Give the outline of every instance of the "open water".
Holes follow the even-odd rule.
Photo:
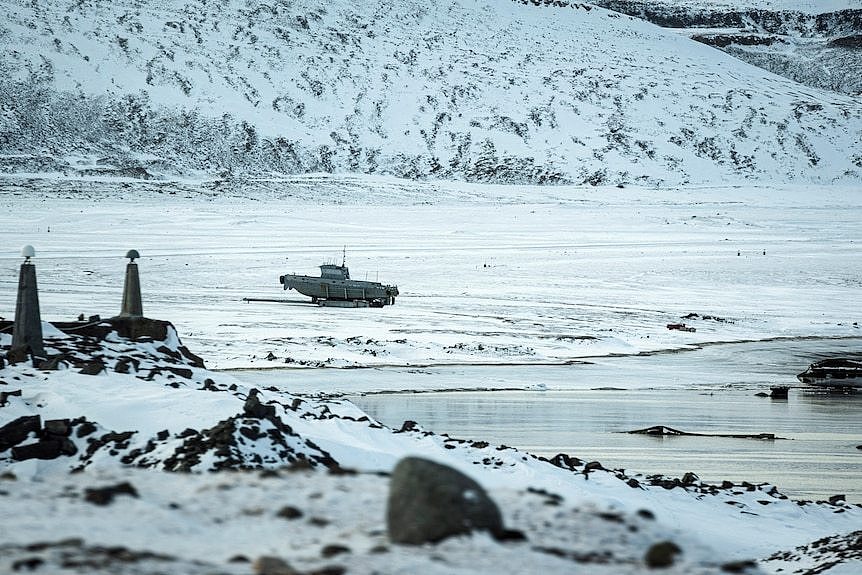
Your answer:
[[[414,420],[427,429],[456,437],[509,445],[539,455],[567,454],[634,472],[679,476],[690,470],[706,481],[730,480],[772,483],[791,498],[820,500],[841,492],[852,502],[862,502],[862,442],[862,391],[847,393],[830,392],[799,384],[794,376],[811,362],[829,356],[862,357],[862,338],[845,339],[803,339],[711,345],[699,350],[650,355],[592,359],[589,364],[564,366],[467,366],[341,370],[310,370],[290,375],[288,388],[299,393],[342,392],[369,415],[389,426],[398,427],[406,420]],[[783,439],[767,440],[708,437],[655,437],[624,432],[660,424],[689,432],[745,434],[772,433]],[[284,372],[237,372],[243,380],[260,384],[286,382]],[[773,385],[793,385],[786,401],[755,396]]]

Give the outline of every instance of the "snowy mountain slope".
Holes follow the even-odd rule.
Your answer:
[[[739,0],[715,3],[698,0],[664,0],[656,2],[644,2],[640,0],[598,0],[596,4],[670,28],[679,29],[694,39],[721,49],[737,58],[809,86],[856,95],[862,94],[862,55],[858,50],[862,44],[862,3],[855,0],[781,2],[768,0],[756,1]]]
[[[148,4],[47,1],[31,4],[2,2],[0,73],[11,80],[1,84],[0,147],[3,171],[63,171],[138,176],[192,170],[211,172],[375,172],[413,178],[442,178],[500,182],[677,183],[757,180],[807,182],[858,181],[862,172],[862,104],[857,100],[804,87],[727,57],[711,48],[637,20],[585,4],[537,5],[499,0],[457,1],[445,6],[405,0],[353,4],[340,0],[323,7],[311,1],[239,2],[166,1]]]

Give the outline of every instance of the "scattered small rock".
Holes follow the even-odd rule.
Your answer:
[[[164,366],[163,369],[185,379],[191,379],[193,375],[192,369],[168,366]]]
[[[71,435],[70,419],[56,419],[54,420],[46,420],[44,423],[44,429],[47,434],[55,436],[67,437]]]
[[[259,399],[259,392],[255,387],[249,391],[248,396],[244,405],[244,414],[249,417],[264,419],[270,417],[274,417],[275,413],[275,406],[262,404]]]
[[[664,541],[651,546],[645,555],[644,560],[648,567],[652,569],[669,567],[674,563],[676,555],[682,552],[679,546],[670,541]]]
[[[411,431],[418,431],[420,430],[417,423],[411,420],[405,420],[402,425],[402,427],[395,433],[401,433]]]
[[[129,495],[138,498],[137,490],[129,482],[123,482],[116,485],[99,488],[89,488],[85,489],[85,493],[84,500],[94,504],[104,506],[113,502],[114,498],[118,495]]]
[[[642,518],[644,519],[651,520],[655,520],[655,514],[651,511],[647,509],[641,509],[637,511],[637,515]]]
[[[38,414],[31,416],[23,416],[16,419],[1,427],[0,428],[0,452],[4,451],[22,442],[33,432],[39,433],[41,426],[41,418]]]
[[[47,371],[53,371],[58,370],[61,364],[67,360],[67,356],[64,354],[58,354],[49,357],[45,360],[40,363],[38,367],[40,370]]]
[[[350,548],[342,545],[335,544],[331,544],[323,547],[321,551],[321,556],[325,558],[329,558],[340,554],[352,552]]]
[[[730,562],[721,565],[722,572],[731,573],[745,573],[749,569],[756,567],[757,563],[751,560],[742,560],[738,561]]]
[[[267,556],[261,556],[254,561],[253,566],[254,573],[257,575],[301,575],[294,569],[285,561],[277,557]]]
[[[296,507],[290,506],[284,506],[278,511],[277,516],[286,519],[291,520],[300,518],[304,515],[302,511]]]
[[[494,534],[494,538],[499,542],[503,542],[526,541],[527,539],[526,534],[522,531],[514,529],[504,529],[500,532]]]
[[[539,488],[528,487],[526,492],[535,494],[541,496],[545,498],[544,504],[551,506],[559,506],[563,500],[563,497],[558,494],[549,492],[545,489]]]
[[[77,426],[76,435],[79,438],[84,437],[93,433],[98,429],[95,424],[91,422],[87,421],[83,421],[80,425]]]
[[[12,566],[12,570],[16,572],[25,570],[33,571],[41,567],[45,563],[43,559],[38,557],[30,557],[13,562]]]
[[[85,375],[97,375],[101,373],[104,369],[104,364],[98,361],[92,361],[85,364],[79,371],[80,374]]]
[[[475,530],[486,530],[495,535],[503,534],[502,518],[498,507],[479,484],[459,471],[426,459],[415,457],[406,457],[399,462],[392,473],[387,508],[387,531],[392,542],[407,544],[420,544],[439,541],[454,535],[469,533]]]
[[[691,472],[686,472],[683,476],[681,480],[683,485],[690,486],[699,481],[699,477],[695,473]]]
[[[318,517],[313,517],[308,520],[308,523],[316,527],[324,527],[330,524],[330,521],[326,519]]]
[[[548,460],[548,462],[557,467],[570,470],[576,470],[574,469],[584,463],[579,458],[560,453]]]
[[[343,575],[347,571],[345,567],[337,565],[330,566],[325,566],[319,569],[314,570],[306,572],[306,575]]]
[[[13,396],[22,397],[22,390],[18,389],[20,390],[15,390],[7,392],[5,391],[0,392],[0,407],[4,407],[8,402],[8,398]]]
[[[67,438],[52,438],[39,441],[38,442],[19,446],[13,448],[11,454],[13,460],[22,461],[33,459],[49,460],[58,458],[62,455],[74,455],[77,451],[77,447]]]
[[[141,363],[136,359],[128,357],[122,356],[117,360],[117,362],[114,369],[116,373],[127,374],[133,369],[137,371]]]

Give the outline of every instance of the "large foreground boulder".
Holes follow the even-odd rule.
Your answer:
[[[477,530],[485,530],[496,536],[504,533],[501,515],[497,506],[480,485],[459,471],[432,461],[415,457],[407,457],[397,464],[391,476],[387,513],[387,528],[390,539],[395,543],[414,544],[433,543],[454,535],[465,534]]]

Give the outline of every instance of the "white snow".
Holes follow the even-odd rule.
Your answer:
[[[0,233],[0,280],[11,288],[17,276],[19,243],[36,244],[42,314],[48,320],[72,319],[80,314],[110,316],[119,312],[125,250],[138,248],[145,314],[180,323],[183,340],[213,368],[560,363],[591,357],[689,347],[707,342],[806,336],[860,336],[856,301],[862,275],[862,260],[857,257],[862,231],[857,214],[862,198],[855,188],[707,188],[667,190],[559,187],[549,188],[411,184],[389,180],[316,178],[271,182],[249,194],[211,196],[191,186],[163,184],[112,198],[115,187],[46,180],[38,196],[14,194],[14,179],[0,197],[5,212]],[[277,277],[285,273],[319,274],[318,264],[340,257],[344,245],[352,275],[398,285],[402,295],[386,309],[330,309],[305,304],[245,303],[242,298],[309,300],[294,291],[284,292]],[[11,319],[15,290],[0,291],[0,314]],[[666,324],[683,322],[698,329],[693,333],[667,330]],[[339,186],[350,186],[350,203],[340,203]],[[728,320],[679,319],[692,312]]]
[[[0,572],[24,569],[37,556],[44,572],[248,573],[252,567],[236,557],[279,556],[306,573],[336,564],[356,573],[640,573],[650,544],[672,539],[684,552],[668,573],[717,573],[728,560],[760,560],[749,572],[785,573],[804,568],[840,575],[859,572],[862,556],[838,549],[836,566],[822,549],[862,531],[861,506],[845,502],[799,504],[765,484],[664,486],[636,471],[566,468],[520,451],[413,429],[396,431],[374,421],[338,393],[493,388],[493,372],[471,377],[482,365],[520,369],[734,342],[810,338],[859,339],[862,229],[860,184],[862,109],[859,99],[796,84],[657,26],[588,5],[538,7],[500,0],[349,2],[78,2],[0,3],[0,143],[0,198],[0,321],[13,319],[21,245],[34,244],[43,322],[119,313],[126,249],[138,249],[145,315],[175,323],[165,342],[131,343],[114,334],[100,344],[109,370],[90,377],[70,367],[46,373],[23,363],[0,368],[0,426],[35,413],[44,420],[86,417],[96,431],[69,437],[78,453],[51,460],[13,461],[10,449],[0,453]],[[481,533],[412,549],[390,544],[385,534],[386,474],[406,455],[420,455],[459,469],[477,480],[500,505],[507,527],[523,531],[527,541],[500,543]],[[352,275],[399,285],[397,304],[380,309],[321,309],[277,283],[281,273],[316,274],[319,263],[339,258],[344,245]],[[860,7],[855,1],[724,0],[722,7],[822,11]],[[597,185],[543,187],[401,180],[378,173],[437,179],[441,177],[513,182],[554,177]],[[207,363],[187,378],[156,370],[181,341]],[[127,481],[138,491],[102,508],[86,501],[86,490]],[[90,563],[112,545],[169,556],[98,565]],[[253,380],[276,416],[262,420],[243,411]],[[145,166],[162,179],[111,178],[99,171]],[[126,374],[112,371],[120,355],[138,351],[145,365]],[[562,377],[532,387],[536,390],[583,390],[584,383]],[[79,341],[43,323],[49,350]],[[431,369],[405,386],[396,375],[428,366],[450,367],[445,379]],[[328,368],[396,368],[381,378],[368,369],[350,381]],[[328,456],[357,475],[324,472]],[[303,510],[297,521],[277,515],[286,504]],[[716,3],[682,0],[667,5],[709,9]],[[295,460],[311,461],[312,471],[281,468]],[[332,543],[349,546],[349,554],[326,557]],[[212,436],[219,434],[236,440],[227,451]],[[684,321],[697,331],[668,330],[667,325]],[[214,471],[226,465],[271,471]],[[187,449],[207,444],[198,460]]]
[[[214,195],[192,182],[161,183],[125,191],[110,182],[6,179],[0,192],[0,285],[0,308],[12,312],[19,243],[36,245],[42,319],[55,320],[96,313],[108,316],[118,312],[125,250],[138,249],[146,315],[172,319],[187,346],[218,367],[285,366],[284,357],[313,365],[562,363],[577,358],[683,347],[709,342],[804,336],[859,337],[857,301],[860,272],[860,196],[854,188],[708,188],[665,190],[502,187],[411,183],[385,179],[316,177],[269,181],[254,194],[241,191]],[[537,512],[523,494],[528,487],[557,493],[573,508],[609,510],[631,517],[644,506],[657,514],[655,537],[673,538],[688,549],[712,548],[723,559],[761,558],[830,535],[860,529],[862,515],[858,508],[798,504],[767,495],[768,487],[709,495],[678,489],[632,489],[611,473],[574,474],[512,450],[474,448],[420,432],[398,433],[357,420],[364,414],[345,401],[315,402],[307,397],[301,412],[277,411],[298,435],[325,450],[344,466],[370,471],[389,470],[402,455],[422,454],[468,472],[507,505],[514,525]],[[230,394],[165,387],[162,375],[147,383],[131,375],[84,376],[67,370],[44,375],[35,371],[2,411],[4,421],[34,411],[48,418],[85,416],[110,431],[137,430],[126,451],[142,447],[159,430],[203,429],[240,412],[246,387],[237,381],[239,400]],[[116,461],[102,452],[83,476],[65,476],[63,461],[14,464],[20,480],[3,489],[28,500],[56,525],[55,539],[86,531],[88,544],[125,544],[177,554],[170,526],[143,529],[126,523],[127,514],[98,514],[82,501],[54,508],[52,492],[127,478],[145,492],[129,513],[150,516],[156,524],[166,511],[156,490],[179,494],[228,480],[241,500],[253,490],[253,476],[194,479],[116,469]],[[324,258],[336,258],[345,243],[354,278],[369,272],[402,289],[395,307],[349,310],[271,303],[244,303],[242,297],[299,298],[282,292],[276,276],[286,272],[311,272]],[[179,532],[186,536],[182,558],[223,560],[244,546],[250,554],[276,553],[295,561],[313,561],[302,551],[275,543],[283,536],[239,538],[237,548],[223,544],[246,524],[233,520],[223,535],[213,538],[209,526],[246,513],[230,503],[224,516],[202,509]],[[455,544],[452,553],[468,572],[473,553],[490,553],[481,539]],[[691,310],[729,321],[689,320],[696,333],[669,331],[665,326]],[[284,371],[280,388],[313,394],[300,369]],[[325,535],[367,550],[381,537],[324,531]],[[25,523],[9,541],[30,542],[44,529],[44,517]],[[342,488],[351,494],[379,490],[382,479],[364,477]],[[691,551],[682,570],[702,568],[712,552]],[[211,376],[223,390],[232,376],[195,369],[195,381]],[[376,495],[368,521],[380,527],[383,494]],[[392,570],[426,561],[398,552]],[[167,458],[178,440],[170,439],[146,457]],[[263,401],[292,402],[285,391],[264,391]],[[356,514],[342,503],[327,503],[326,514]],[[264,516],[286,500],[267,492]],[[510,551],[490,544],[496,561],[509,561]],[[4,507],[4,523],[21,512],[17,503]],[[527,528],[532,537],[552,538],[546,528]],[[635,552],[612,536],[614,553]],[[381,387],[365,375],[357,380],[369,390]],[[242,448],[266,456],[264,442]],[[320,481],[313,473],[300,489],[309,490]],[[322,372],[314,372],[321,392],[328,391]],[[217,462],[208,454],[200,463],[203,470]],[[547,569],[571,569],[570,562],[555,563]],[[81,517],[66,525],[68,513]],[[142,347],[153,354],[158,343]],[[278,361],[263,359],[272,350]]]

